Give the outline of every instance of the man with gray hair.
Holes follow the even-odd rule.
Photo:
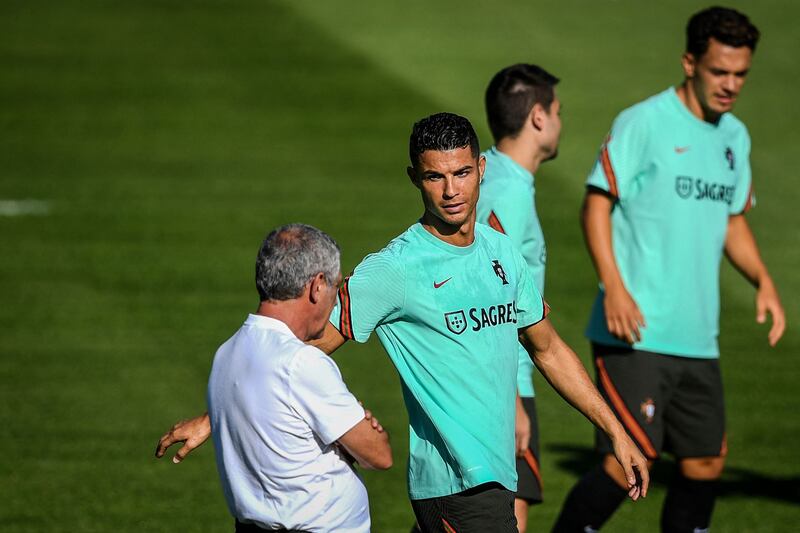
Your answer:
[[[229,510],[236,519],[236,531],[329,531],[368,532],[371,526],[366,488],[350,463],[353,458],[364,468],[387,469],[393,463],[387,434],[369,411],[365,411],[343,383],[339,369],[330,357],[304,342],[321,338],[336,300],[340,278],[340,251],[332,237],[309,225],[291,224],[273,230],[262,243],[256,263],[256,284],[260,299],[259,308],[216,353],[209,379],[207,400],[218,470]]]

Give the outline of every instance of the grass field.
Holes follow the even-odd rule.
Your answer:
[[[419,199],[405,177],[407,135],[415,118],[447,109],[473,118],[485,147],[491,143],[482,110],[482,90],[495,70],[517,61],[537,62],[561,77],[564,128],[561,156],[537,174],[539,209],[549,246],[548,295],[557,328],[580,353],[588,351],[582,332],[596,283],[576,225],[584,178],[617,111],[680,80],[679,63],[686,17],[703,5],[692,2],[493,2],[371,2],[266,1],[56,2],[5,0],[0,5],[0,201],[37,200],[48,204],[49,213],[0,217],[0,529],[4,531],[224,531],[232,529],[208,445],[178,466],[151,457],[157,438],[176,420],[204,411],[205,385],[213,352],[257,305],[252,276],[254,256],[265,231],[283,222],[302,221],[324,228],[342,244],[345,271],[411,224],[420,213]],[[749,218],[784,299],[790,327],[778,349],[767,349],[766,328],[754,324],[753,290],[727,266],[723,269],[722,347],[728,411],[730,456],[715,517],[715,531],[795,531],[800,520],[800,483],[798,395],[800,220],[795,172],[800,118],[797,97],[800,6],[793,2],[741,3],[764,34],[738,114],[750,127],[758,205]],[[396,374],[375,340],[363,346],[346,346],[336,357],[352,389],[391,431],[397,464],[390,472],[367,474],[375,532],[406,532],[413,519],[405,494],[406,418]],[[531,513],[531,530],[547,531],[570,484],[592,463],[591,427],[538,381],[546,502]],[[670,471],[667,463],[656,471],[654,490],[645,502],[622,507],[607,531],[654,532]]]

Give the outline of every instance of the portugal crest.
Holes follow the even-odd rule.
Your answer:
[[[460,334],[465,331],[467,324],[466,316],[463,310],[445,313],[444,317],[448,329],[455,334]]]
[[[728,163],[730,170],[734,170],[735,166],[735,160],[733,150],[729,147],[727,147],[725,153],[725,157]]]
[[[654,418],[656,406],[654,400],[651,398],[647,398],[640,406],[640,411],[645,419],[646,423],[651,424]]]
[[[693,178],[686,176],[677,176],[675,186],[677,194],[683,199],[687,199],[691,195],[693,186]]]

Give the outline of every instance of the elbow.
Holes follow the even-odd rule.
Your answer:
[[[393,460],[391,448],[389,444],[387,443],[384,450],[380,453],[373,465],[375,470],[387,470],[393,466]]]

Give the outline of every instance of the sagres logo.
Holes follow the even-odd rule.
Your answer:
[[[690,197],[692,193],[693,187],[693,178],[685,176],[677,176],[675,185],[676,191],[681,198],[686,199]]]
[[[444,317],[448,329],[455,334],[461,334],[466,330],[467,324],[466,316],[463,310],[453,312],[445,313]]]

